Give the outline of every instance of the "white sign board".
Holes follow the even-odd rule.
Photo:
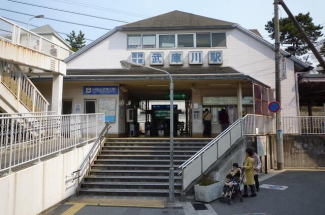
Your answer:
[[[203,64],[203,52],[201,51],[190,51],[188,55],[188,60],[190,65],[199,65]]]
[[[281,59],[281,66],[282,76],[282,80],[287,79],[287,70],[286,59],[287,58],[283,57]]]
[[[203,97],[203,105],[237,105],[237,97]],[[253,105],[253,97],[246,97],[242,98],[242,104],[245,105]]]
[[[257,136],[257,153],[259,156],[263,156],[267,155],[266,148],[266,136]]]
[[[181,51],[177,51],[173,52],[170,52],[170,65],[183,65],[183,52]]]
[[[208,55],[208,60],[209,64],[219,64],[219,65],[223,63],[223,55],[222,51],[210,51]]]
[[[104,113],[105,115],[105,122],[115,122],[116,120],[116,99],[115,99],[101,98],[103,99],[99,99],[98,104],[98,112],[100,113]]]
[[[163,65],[164,63],[164,53],[162,52],[151,52],[150,55],[150,65]]]

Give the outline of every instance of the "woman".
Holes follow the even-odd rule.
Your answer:
[[[250,197],[254,197],[256,196],[254,184],[254,159],[252,158],[253,154],[253,151],[249,148],[247,149],[246,150],[246,158],[243,165],[243,169],[245,170],[245,179],[247,180],[244,180],[244,195],[241,197],[248,197],[248,190],[247,186],[249,186],[251,190],[251,194]]]

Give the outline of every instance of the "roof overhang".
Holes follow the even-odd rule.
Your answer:
[[[235,25],[224,25],[220,26],[198,26],[180,27],[126,27],[120,26],[116,28],[120,31],[156,31],[163,30],[161,31],[172,30],[202,30],[221,29],[231,29],[235,28]]]

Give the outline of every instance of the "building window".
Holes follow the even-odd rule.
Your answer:
[[[156,48],[156,36],[154,35],[143,35],[142,38],[142,44],[143,48]]]
[[[196,36],[196,47],[211,47],[211,42],[210,33],[197,33]]]
[[[128,35],[128,46],[126,46],[130,49],[140,49],[141,47],[141,35]]]
[[[194,35],[192,34],[179,34],[178,36],[177,34],[178,40],[178,47],[194,47]]]
[[[226,34],[224,33],[212,33],[212,47],[226,47]]]
[[[175,46],[175,35],[159,35],[159,48],[174,48]]]

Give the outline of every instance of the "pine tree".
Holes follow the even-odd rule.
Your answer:
[[[325,38],[323,42],[323,43],[319,51],[322,57],[325,58]],[[325,74],[325,68],[324,68],[319,65],[318,66],[319,70],[317,71],[320,73]]]
[[[292,22],[289,18],[282,18],[279,20],[280,30],[280,40],[282,45],[286,46],[286,51],[295,56],[300,56],[306,54],[310,50],[307,44],[298,31]],[[321,30],[324,28],[320,25],[315,25],[312,18],[310,17],[310,13],[305,14],[299,13],[298,16],[295,16],[296,19],[311,41],[311,42],[316,43],[317,41],[322,35]],[[270,38],[274,39],[274,24],[273,20],[265,24],[265,28],[270,34]]]
[[[69,37],[65,40],[70,44],[71,48],[71,50],[75,52],[84,47],[85,45],[85,40],[84,35],[80,30],[78,35],[76,35],[75,31],[73,31],[68,35],[66,36]]]

